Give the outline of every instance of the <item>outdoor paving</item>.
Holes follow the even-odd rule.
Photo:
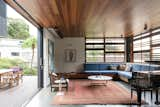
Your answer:
[[[1,89],[0,90],[0,107],[20,107],[24,105],[33,95],[36,95],[34,94],[38,91],[37,84],[37,76],[24,76],[23,79],[23,83],[19,82],[21,83],[17,86],[9,88],[10,87],[8,87]]]

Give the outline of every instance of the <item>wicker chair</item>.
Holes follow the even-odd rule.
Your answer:
[[[50,72],[49,75],[50,79],[51,93],[54,87],[54,90],[56,88],[60,89],[58,90],[61,91],[61,88],[65,88],[67,91],[68,89],[69,80],[67,79],[58,78],[57,74],[53,73]]]
[[[137,72],[132,72],[132,79],[130,80],[131,90],[131,100],[133,96],[133,93],[134,89],[137,93],[138,95],[139,93],[138,98],[138,103],[141,104],[141,92],[144,92],[144,97],[145,95],[145,91],[150,91],[151,93],[151,100],[152,98],[152,83],[150,81],[150,76],[148,75],[143,75]]]

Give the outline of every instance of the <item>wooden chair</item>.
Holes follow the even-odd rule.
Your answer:
[[[9,84],[9,86],[13,86],[14,84],[18,85],[18,76],[16,75],[12,72],[7,72],[9,73],[6,73],[1,76],[2,80],[2,84],[4,85]]]
[[[13,73],[18,76],[18,82],[20,79],[22,83],[23,81],[23,69],[17,66],[14,66],[9,69],[13,69]]]
[[[133,91],[135,90],[137,92],[138,96],[138,103],[141,104],[141,92],[144,92],[144,98],[145,96],[145,91],[150,91],[151,93],[151,100],[152,98],[152,85],[150,81],[150,77],[147,75],[141,75],[137,72],[132,72],[132,79],[130,80],[131,90],[131,100],[133,96]]]
[[[16,78],[17,84],[19,84],[20,79],[22,84],[23,80],[23,72],[21,71],[17,71],[13,73],[16,77],[15,80]]]
[[[68,86],[69,80],[67,79],[58,78],[57,74],[53,73],[50,72],[49,75],[50,79],[51,93],[53,88],[55,89],[58,88],[59,90],[60,92],[61,90],[61,88],[66,88],[64,89],[68,90]]]

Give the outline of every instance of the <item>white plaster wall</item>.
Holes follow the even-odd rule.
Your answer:
[[[54,58],[55,68],[55,72],[79,72],[83,71],[83,64],[85,61],[85,39],[81,37],[69,38],[69,37],[61,39],[54,36],[54,35],[44,28],[44,33],[43,31],[44,39],[44,50],[43,48],[44,56],[44,87],[47,87],[49,85],[49,81],[48,70],[48,39],[52,40],[54,43],[54,56],[55,54]],[[66,49],[75,49],[76,51],[76,61],[74,62],[65,62],[65,57],[64,50]]]
[[[55,44],[55,64],[56,72],[66,72],[64,73],[71,72],[79,72],[83,71],[83,64],[85,61],[85,39],[82,37],[76,37],[72,38],[68,37],[66,38],[60,39],[56,39]],[[76,61],[74,62],[66,62],[65,59],[65,49],[75,49],[76,51]]]
[[[44,87],[47,87],[49,85],[50,79],[49,81],[48,68],[48,41],[49,39],[54,42],[55,42],[55,39],[53,34],[48,31],[48,30],[44,28],[43,32],[44,38],[43,42],[44,44],[43,48],[44,56]]]

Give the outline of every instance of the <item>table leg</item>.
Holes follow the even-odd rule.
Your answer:
[[[105,84],[107,87],[108,82],[106,79],[106,84]]]
[[[2,84],[1,74],[0,77],[0,88]]]
[[[63,90],[61,89],[62,87],[60,82],[59,85],[59,91]]]
[[[160,102],[158,100],[158,88],[156,88],[156,99],[155,104],[158,104],[156,105],[160,104]]]
[[[141,93],[142,93],[140,88],[138,88],[137,91],[137,100],[138,104],[142,105],[141,104]]]
[[[0,77],[0,85],[1,83],[2,80],[1,79],[1,74]]]

